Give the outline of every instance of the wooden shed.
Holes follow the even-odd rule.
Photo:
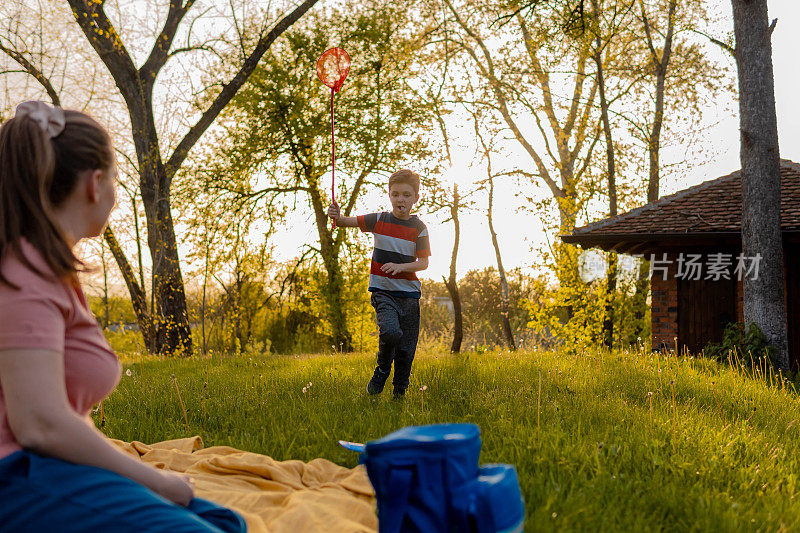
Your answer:
[[[575,229],[572,234],[560,236],[564,242],[628,254],[642,254],[651,260],[652,344],[654,350],[687,348],[697,353],[710,342],[721,342],[725,325],[730,322],[743,322],[742,301],[742,279],[744,275],[754,275],[753,267],[758,268],[758,258],[741,258],[741,175],[739,171],[678,192],[631,211]],[[800,362],[800,165],[787,160],[781,160],[781,219],[785,257],[785,282],[790,353],[793,368],[797,369]]]

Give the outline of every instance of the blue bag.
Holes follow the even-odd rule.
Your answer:
[[[473,424],[439,424],[423,426],[409,426],[366,444],[359,460],[365,464],[371,482],[376,492],[380,533],[418,532],[423,533],[449,532],[468,533],[514,533],[522,531],[524,519],[524,505],[515,469],[510,465],[488,465],[478,468],[481,444],[479,427]]]

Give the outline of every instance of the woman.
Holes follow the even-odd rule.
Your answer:
[[[71,251],[82,238],[100,236],[115,202],[116,169],[110,136],[98,123],[83,113],[54,108],[42,102],[26,102],[17,107],[16,116],[0,127],[0,531],[41,531],[163,531],[212,532],[245,530],[244,522],[237,513],[195,497],[188,477],[155,468],[132,458],[113,446],[94,426],[89,416],[90,408],[108,395],[119,382],[120,364],[91,314],[76,277],[83,265]]]

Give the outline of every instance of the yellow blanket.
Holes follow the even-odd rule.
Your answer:
[[[114,444],[136,457],[157,467],[188,474],[194,479],[196,496],[213,501],[238,511],[245,518],[250,533],[347,532],[376,532],[378,527],[373,489],[363,466],[347,469],[324,459],[315,459],[308,463],[295,460],[277,462],[270,457],[223,446],[204,448],[200,436],[148,444],[135,441],[130,443],[114,440]]]

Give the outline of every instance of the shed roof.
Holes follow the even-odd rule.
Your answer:
[[[741,171],[737,171],[683,190],[617,216],[604,219],[575,229],[571,235],[561,235],[562,241],[588,247],[594,246],[625,253],[644,253],[676,245],[710,246],[715,245],[741,246],[741,214],[742,204]],[[781,160],[781,223],[783,232],[800,235],[800,165],[788,160]]]

